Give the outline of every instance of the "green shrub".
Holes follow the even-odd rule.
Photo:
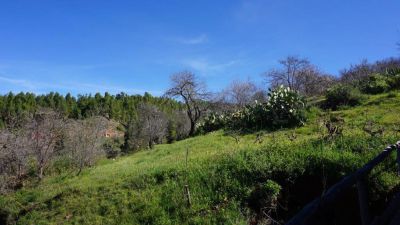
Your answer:
[[[389,76],[388,81],[390,88],[391,89],[400,89],[400,73],[398,74],[396,74]]]
[[[349,85],[338,84],[328,89],[325,95],[326,99],[324,105],[326,108],[330,108],[335,110],[340,106],[346,105],[349,106],[354,106],[360,104],[363,98],[363,97],[359,90]]]
[[[397,93],[393,92],[389,92],[387,95],[387,98],[396,98],[397,97]]]
[[[167,136],[166,134],[167,143],[171,144],[172,143],[177,140],[177,130],[175,121],[170,120],[167,125]]]
[[[255,187],[253,191],[251,192],[249,197],[247,200],[249,207],[255,210],[261,209],[266,207],[271,208],[276,208],[276,204],[280,193],[282,188],[279,184],[272,180],[268,179],[266,182]]]
[[[229,115],[227,121],[227,125],[229,129],[240,130],[257,130],[268,127],[268,122],[270,121],[268,117],[268,109],[266,104],[257,103],[254,105],[246,105],[243,109]]]
[[[107,158],[114,158],[121,154],[121,149],[123,145],[123,140],[120,138],[107,138],[103,146]]]
[[[361,90],[365,93],[372,94],[376,94],[385,92],[389,90],[390,88],[390,86],[388,82],[388,77],[384,76],[380,74],[372,74],[374,75],[370,75],[361,85]]]
[[[271,199],[276,199],[278,196],[282,188],[279,184],[272,180],[267,180],[267,181],[263,186],[264,192],[266,192]]]
[[[385,74],[390,75],[388,76],[393,76],[400,75],[400,68],[398,67],[394,68],[387,68]]]
[[[204,119],[201,123],[197,124],[197,132],[200,133],[206,133],[218,130],[223,128],[226,126],[227,116],[223,114],[211,113],[211,114],[204,118]]]

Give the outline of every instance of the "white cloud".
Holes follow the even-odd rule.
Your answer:
[[[54,91],[65,93],[70,92],[76,94],[87,94],[99,92],[101,93],[108,92],[114,94],[121,92],[124,92],[130,94],[142,94],[146,91],[155,95],[160,95],[163,93],[159,90],[148,90],[125,87],[125,84],[114,86],[107,83],[107,81],[96,81],[94,78],[93,81],[79,82],[83,79],[94,74],[91,70],[100,68],[124,65],[125,62],[121,62],[97,64],[54,64],[36,61],[10,61],[12,62],[0,63],[0,93],[5,93],[10,91],[15,92],[32,92],[38,94],[49,93],[47,92]],[[81,79],[76,75],[73,78],[67,74],[78,74],[83,78]]]
[[[103,84],[99,84],[79,83],[75,83],[71,84],[68,84],[68,87],[75,87],[72,89],[83,93],[86,92],[94,93],[97,92],[103,93],[105,92],[116,93],[125,92],[129,94],[142,94],[146,92],[146,91],[146,90],[139,89],[129,88],[118,86],[112,86]],[[155,90],[152,91],[147,89],[147,92],[151,93],[155,95],[161,95],[162,93],[161,91]]]
[[[31,90],[35,88],[35,85],[29,81],[28,80],[18,79],[9,78],[1,76],[0,77],[0,81],[1,81],[17,86],[23,87],[27,89]]]
[[[201,35],[194,37],[187,38],[179,37],[181,38],[176,38],[176,41],[182,44],[193,45],[201,44],[207,42],[208,40],[208,38],[206,34],[201,34]]]
[[[226,69],[236,65],[240,63],[238,60],[232,60],[227,62],[219,63],[212,63],[207,60],[203,59],[190,59],[182,61],[183,65],[200,72],[205,74],[209,73],[218,72],[224,71]]]
[[[79,83],[73,82],[75,83],[70,82],[50,83],[39,82],[21,79],[15,79],[3,76],[0,76],[0,80],[9,84],[13,85],[13,90],[20,91],[29,92],[33,92],[37,94],[43,94],[52,91],[65,92],[71,92],[79,94],[92,94],[98,92],[102,93],[107,92],[114,94],[118,93],[123,92],[130,94],[143,94],[146,90],[128,88],[119,86],[113,86],[102,84]],[[153,91],[148,90],[146,91],[155,95],[160,95],[163,93],[157,90]]]

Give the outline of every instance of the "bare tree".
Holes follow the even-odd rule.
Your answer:
[[[374,70],[370,63],[365,59],[358,64],[352,65],[351,64],[349,69],[343,69],[340,73],[341,77],[341,81],[345,83],[352,84],[359,82],[367,77],[373,73],[374,73]]]
[[[154,143],[161,143],[166,134],[167,124],[168,121],[164,113],[159,110],[156,106],[145,104],[141,104],[139,107],[139,115],[140,119],[139,120],[142,125],[142,131],[143,137],[147,142],[150,149],[154,147]]]
[[[25,176],[27,172],[28,168],[27,168],[29,156],[30,154],[28,146],[28,140],[26,134],[20,131],[16,130],[11,130],[5,129],[0,131],[0,177],[5,181],[0,183],[0,192],[3,192],[9,189],[13,189],[22,186],[22,180]]]
[[[300,87],[299,78],[310,65],[309,60],[295,56],[289,56],[285,59],[278,62],[283,66],[279,69],[274,69],[270,71],[265,74],[267,81],[271,84],[272,88],[277,86],[282,85],[286,86],[294,90],[298,91]]]
[[[187,137],[189,133],[190,129],[190,121],[188,117],[186,116],[186,112],[183,110],[176,110],[172,116],[175,123],[176,134],[176,138],[177,140],[181,140]]]
[[[302,94],[308,96],[314,96],[323,94],[327,89],[337,82],[336,78],[330,75],[326,74],[324,74],[318,70],[315,66],[311,66],[303,70],[298,78],[298,86],[299,90],[298,91]]]
[[[400,69],[400,58],[396,58],[392,57],[390,58],[389,58],[377,61],[373,64],[371,66],[373,70],[375,73],[388,74],[393,75],[399,73]]]
[[[192,73],[188,71],[182,71],[171,76],[171,88],[166,91],[165,95],[169,97],[174,97],[181,98],[186,106],[187,117],[188,116],[190,120],[190,128],[189,135],[192,136],[195,132],[196,124],[201,117],[203,109],[202,106],[203,101],[207,99],[209,95],[206,90],[205,85],[201,82],[199,82],[197,77]]]
[[[154,144],[162,143],[167,134],[168,119],[164,113],[159,110],[156,106],[147,104],[140,104],[138,108],[138,117],[128,123],[128,129],[125,135],[125,148],[129,150],[136,150],[144,147],[153,148]]]
[[[315,66],[310,63],[307,59],[301,58],[294,56],[290,56],[285,59],[279,61],[283,68],[272,70],[265,74],[267,80],[273,88],[277,86],[281,85],[289,87],[293,90],[297,91],[302,94],[309,96],[317,95],[322,93],[333,84],[337,80],[332,76],[324,74]]]
[[[72,120],[68,122],[65,133],[65,137],[64,142],[65,150],[67,154],[78,169],[77,175],[79,175],[85,166],[92,166],[97,158],[103,154],[104,154],[102,147],[105,137],[105,132],[107,128],[108,122],[106,118],[100,117],[93,117],[88,119],[79,121]]]
[[[25,128],[30,136],[30,147],[33,155],[36,159],[37,171],[37,175],[40,180],[43,178],[44,172],[49,165],[56,152],[59,148],[61,143],[63,132],[63,121],[59,114],[53,111],[47,110],[40,110],[34,114],[31,122]]]
[[[210,97],[211,101],[208,102],[207,109],[204,114],[215,113],[217,114],[230,113],[234,112],[237,108],[236,104],[235,104],[228,98],[228,94],[226,90],[222,90],[224,91],[218,92],[213,94],[211,98]]]
[[[267,100],[267,92],[263,90],[260,90],[256,91],[252,97],[252,101],[256,102],[255,101],[262,103],[266,102]]]
[[[234,80],[225,91],[226,99],[228,102],[233,103],[240,107],[244,107],[246,105],[251,103],[252,99],[255,94],[257,90],[257,88],[255,84],[250,81],[246,81]]]

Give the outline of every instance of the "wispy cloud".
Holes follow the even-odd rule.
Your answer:
[[[20,79],[16,79],[0,76],[0,81],[1,81],[17,86],[23,87],[27,89],[31,90],[35,88],[35,85],[29,81],[27,80]]]
[[[110,68],[124,66],[126,62],[116,62],[92,64],[58,64],[36,61],[8,61],[6,62],[0,62],[0,93],[6,93],[10,91],[15,92],[32,92],[38,94],[47,93],[51,91],[55,91],[63,93],[69,92],[75,94],[92,94],[98,92],[102,93],[107,92],[115,94],[121,92],[125,92],[129,94],[142,94],[147,91],[155,95],[160,95],[163,93],[159,90],[147,90],[138,88],[130,88],[126,83],[118,83],[113,76],[109,76],[103,75],[101,80],[97,74],[101,70],[111,71]],[[91,75],[97,78],[90,79]],[[114,82],[114,85],[109,83]]]
[[[185,66],[200,72],[203,74],[218,72],[224,71],[224,70],[236,65],[237,65],[241,62],[238,60],[232,60],[227,62],[217,63],[213,63],[205,59],[189,59],[187,60],[183,60],[182,63]]]
[[[86,92],[94,93],[97,92],[103,93],[105,92],[116,93],[125,92],[131,94],[142,94],[147,91],[155,95],[161,95],[162,93],[161,91],[157,90],[145,90],[132,88],[128,88],[120,86],[112,86],[105,84],[99,84],[79,83],[71,83],[67,84],[67,87],[74,87],[73,89],[82,93],[85,93],[82,91],[86,90]]]
[[[129,94],[141,94],[145,92],[145,90],[129,88],[118,86],[112,86],[105,84],[98,84],[84,83],[70,82],[48,83],[22,79],[16,79],[3,76],[0,76],[0,81],[13,85],[13,90],[32,92],[38,94],[42,94],[51,91],[58,91],[66,93],[69,92],[81,94],[92,94],[98,92],[102,93],[109,92],[114,94],[122,92],[125,92]],[[149,92],[156,95],[160,95],[163,93],[158,90],[151,91],[147,90]]]
[[[183,37],[175,38],[175,42],[176,41],[179,43],[189,45],[195,45],[204,43],[208,41],[208,36],[205,34],[200,34],[200,35],[193,37]]]

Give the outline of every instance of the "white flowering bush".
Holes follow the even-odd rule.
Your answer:
[[[270,90],[268,97],[269,99],[267,103],[262,103],[256,102],[252,105],[248,105],[241,109],[233,113],[227,114],[225,115],[211,114],[202,121],[202,123],[198,124],[198,129],[203,133],[225,128],[244,131],[249,130],[272,129],[276,129],[301,125],[305,120],[305,101],[297,92],[293,91],[286,87],[281,86],[273,90]]]
[[[276,128],[294,126],[299,125],[303,123],[305,119],[304,108],[305,110],[305,100],[297,92],[292,90],[288,87],[280,86],[268,94],[267,110],[269,115],[270,125]]]
[[[274,129],[301,125],[305,120],[305,100],[296,92],[287,87],[281,86],[273,90],[270,90],[267,103],[256,103],[248,106],[230,115],[226,125],[233,129],[248,129],[252,130],[267,129]]]

